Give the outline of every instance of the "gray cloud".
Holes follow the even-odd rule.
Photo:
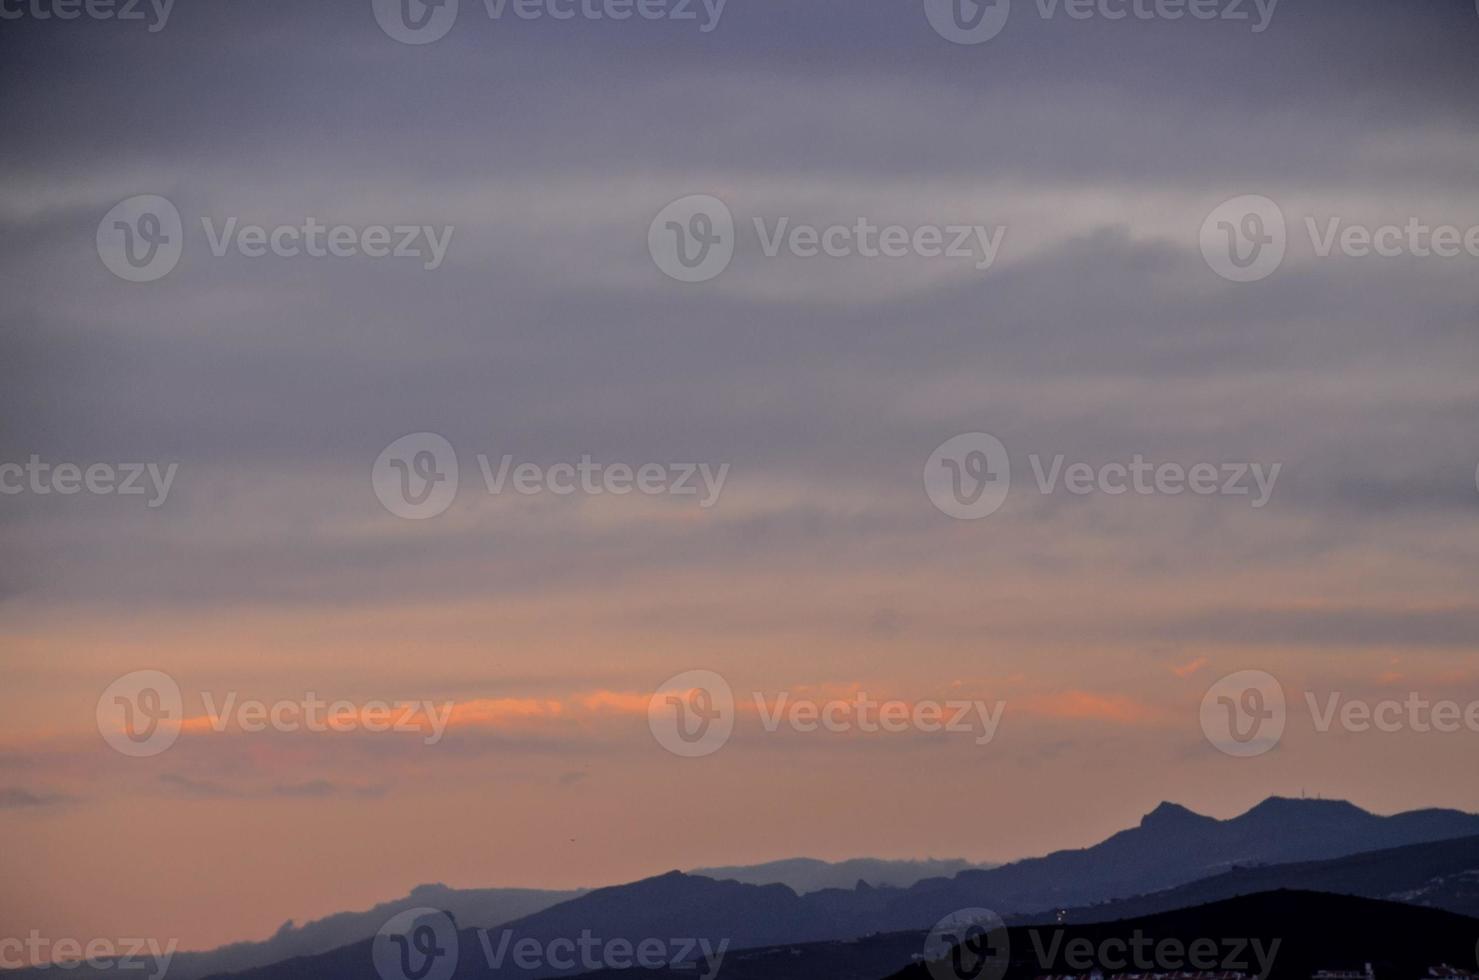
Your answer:
[[[25,810],[51,807],[70,802],[74,799],[62,794],[34,792],[20,787],[2,787],[0,791],[0,810],[8,809]]]

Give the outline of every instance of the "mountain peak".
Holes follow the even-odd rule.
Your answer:
[[[1300,798],[1270,796],[1246,812],[1243,816],[1279,816],[1318,812],[1327,814],[1358,815],[1369,815],[1368,812],[1345,800]]]
[[[1211,819],[1177,804],[1169,802],[1162,802],[1152,811],[1142,818],[1140,827],[1156,829],[1179,826],[1207,821]]]

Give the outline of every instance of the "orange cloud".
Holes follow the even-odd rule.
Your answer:
[[[1021,709],[1027,712],[1064,719],[1105,721],[1129,725],[1155,724],[1164,718],[1164,712],[1124,695],[1104,694],[1075,690],[1029,697],[1021,703]]]

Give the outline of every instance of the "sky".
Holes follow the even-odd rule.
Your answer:
[[[1017,0],[999,36],[960,45],[932,27],[927,3],[736,0],[688,20],[524,19],[464,0],[443,38],[407,45],[380,27],[373,3],[195,0],[140,21],[41,18],[51,0],[7,1],[0,25],[0,464],[142,465],[141,494],[40,492],[1,472],[0,625],[0,936],[167,937],[196,950],[405,894],[413,885],[580,887],[688,868],[803,855],[1007,859],[1096,842],[1169,799],[1226,818],[1270,795],[1324,794],[1387,813],[1431,805],[1479,811],[1478,732],[1318,725],[1331,702],[1479,701],[1479,293],[1479,253],[1364,255],[1320,244],[1334,226],[1479,226],[1479,13],[1469,1],[1287,0],[1246,20],[1088,15]],[[542,468],[581,461],[723,476],[710,493],[488,492],[478,456]],[[965,703],[1000,710],[992,731],[831,731],[765,723],[783,693],[789,703]],[[229,237],[240,226],[301,227],[311,218],[327,227],[430,227],[442,257],[254,255]],[[775,229],[858,223],[1001,232],[993,255],[806,255]],[[687,671],[717,672],[735,698],[728,742],[697,758],[667,751],[650,716],[653,692]],[[733,260],[715,279],[679,282],[649,247],[668,205],[692,195],[718,198],[733,217]],[[1287,255],[1258,281],[1233,281],[1203,252],[1215,208],[1248,194],[1274,201],[1287,224]],[[938,505],[924,476],[947,439],[989,433],[1010,462],[1010,489],[991,514],[960,520]],[[115,275],[99,244],[117,204],[140,194],[164,196],[180,214],[178,264],[152,282]],[[1210,735],[1202,705],[1221,677],[1265,671],[1288,699],[1282,737],[1245,757]],[[160,670],[180,689],[175,740],[151,756],[118,752],[100,715],[112,683]],[[440,435],[459,463],[457,493],[435,516],[408,520],[381,501],[401,473],[381,458],[397,439]],[[348,731],[216,730],[210,708],[249,701],[300,705],[315,698],[354,705]],[[1209,464],[1248,493],[1116,492],[1097,475],[1139,459],[1152,466]],[[1086,492],[1037,485],[1058,456],[1097,474]],[[362,724],[374,701],[422,703],[400,732]]]

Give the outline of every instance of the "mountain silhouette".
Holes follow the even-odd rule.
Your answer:
[[[1229,820],[1217,820],[1165,802],[1146,815],[1137,827],[1122,831],[1091,847],[1057,852],[984,871],[963,871],[952,878],[921,882],[912,887],[903,901],[920,914],[909,926],[927,925],[951,911],[990,897],[992,908],[1003,914],[1101,902],[1161,890],[1218,874],[1236,866],[1320,860],[1417,843],[1479,835],[1479,816],[1451,810],[1428,809],[1387,816],[1375,815],[1344,801],[1290,799],[1274,797]]]
[[[526,969],[502,957],[496,970],[488,963],[489,948],[525,940],[540,945],[589,933],[605,942],[684,937],[738,950],[924,930],[959,908],[986,907],[1005,915],[1084,906],[1164,891],[1252,866],[1322,861],[1399,846],[1479,835],[1479,817],[1455,811],[1429,810],[1380,817],[1345,802],[1272,798],[1231,820],[1217,820],[1165,802],[1134,826],[1090,848],[1063,851],[986,870],[965,870],[949,878],[926,879],[906,888],[874,887],[862,882],[850,889],[830,888],[802,895],[782,884],[755,885],[674,872],[628,884],[598,889],[509,922],[490,935],[459,920],[457,975],[558,976],[587,971],[542,963]],[[371,966],[371,943],[363,941],[344,948],[247,972],[249,980],[300,980],[360,976]],[[1278,877],[1279,885],[1298,884],[1299,871]],[[1423,883],[1410,878],[1402,887],[1420,888]]]
[[[793,858],[754,865],[699,868],[692,869],[689,874],[724,880],[733,880],[751,884],[784,884],[801,894],[828,888],[850,888],[860,881],[873,886],[908,887],[925,878],[951,876],[967,869],[987,869],[997,865],[972,863],[961,859],[889,860],[861,858],[835,862],[827,862],[809,858]]]
[[[1370,962],[1379,980],[1418,980],[1443,963],[1473,970],[1479,920],[1441,911],[1355,897],[1282,889],[1158,914],[1099,923],[1018,925],[1006,930],[1002,967],[983,975],[1001,980],[1033,980],[1043,976],[1086,975],[1094,970],[1070,959],[1086,942],[1096,963],[1114,968],[1122,954],[1117,942],[1127,944],[1138,935],[1149,941],[1147,954],[1164,973],[1186,964],[1156,957],[1187,956],[1195,943],[1210,943],[1217,965],[1235,964],[1251,977],[1267,964],[1266,980],[1307,980],[1319,970],[1361,970]],[[869,936],[858,940],[791,944],[731,951],[723,960],[721,980],[938,980],[952,975],[948,961],[931,970],[926,960],[927,934],[921,930]],[[618,974],[624,980],[676,980],[695,977],[693,970],[633,969]],[[606,980],[617,975],[605,972],[579,975],[575,980]],[[981,975],[963,970],[963,978]],[[1169,942],[1180,943],[1181,955]]]
[[[1240,867],[1212,877],[1147,895],[1058,912],[1068,922],[1104,921],[1158,913],[1256,893],[1285,889],[1300,889],[1341,894],[1419,905],[1479,918],[1479,836],[1360,853],[1323,861]]]
[[[1249,968],[1231,967],[1266,980],[1307,980],[1321,970],[1360,971],[1369,963],[1378,978],[1424,978],[1430,969],[1446,964],[1473,971],[1479,920],[1442,911],[1356,897],[1295,890],[1279,890],[1132,919],[1093,924],[1021,926],[1008,930],[1009,961],[1003,980],[1025,980],[1046,975],[1090,972],[1068,958],[1074,941],[1091,946],[1101,958],[1094,968],[1110,973],[1120,960],[1120,946],[1106,946],[1106,941],[1122,943],[1139,934],[1160,944],[1173,939],[1184,953],[1196,943],[1212,943],[1222,967],[1234,956]],[[920,961],[891,976],[888,980],[934,980],[926,964]],[[1162,962],[1154,968],[1160,972],[1182,968]],[[1273,954],[1260,962],[1256,951]],[[726,980],[742,980],[734,973]]]

